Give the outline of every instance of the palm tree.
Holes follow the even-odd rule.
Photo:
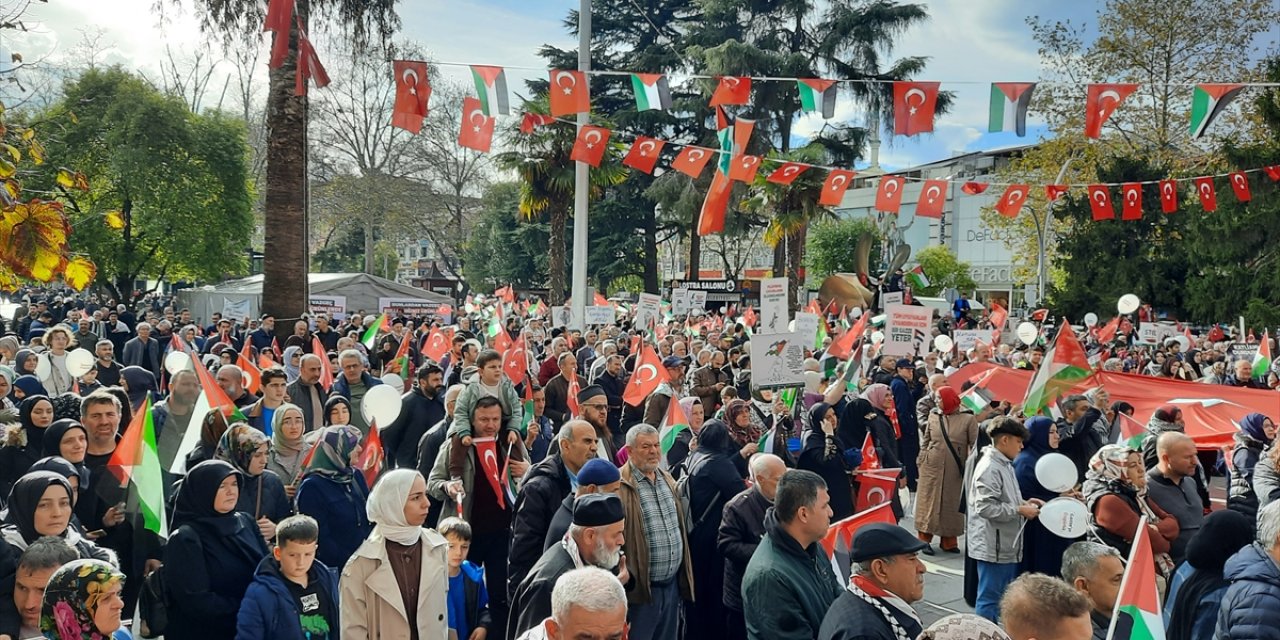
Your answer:
[[[574,205],[575,183],[575,163],[570,157],[576,136],[576,128],[558,123],[540,127],[528,134],[520,132],[518,123],[514,123],[505,133],[511,150],[497,155],[495,159],[498,166],[516,173],[520,184],[520,198],[519,213],[529,220],[546,216],[549,224],[548,296],[550,305],[561,305],[565,299],[566,259],[566,228]],[[600,166],[589,170],[589,200],[595,201],[604,195],[606,187],[620,184],[628,173],[617,161],[617,145],[612,144]],[[546,114],[549,110],[545,95],[525,104],[524,112]],[[593,118],[593,122],[600,126],[600,122]]]
[[[263,311],[281,317],[299,317],[308,307],[308,186],[307,125],[309,113],[308,98],[294,96],[297,61],[297,28],[291,26],[289,52],[283,65],[270,71],[267,111],[266,183],[264,209],[264,291],[272,292],[262,300]],[[338,27],[350,41],[355,51],[382,57],[383,53],[371,51],[382,47],[400,25],[395,10],[396,0],[296,0],[295,13],[314,40],[309,18],[314,15]],[[196,0],[193,4],[205,29],[220,34],[227,48],[258,45],[268,3],[261,0]],[[185,4],[185,0],[167,0],[178,7]]]

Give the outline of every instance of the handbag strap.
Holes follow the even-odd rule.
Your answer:
[[[947,415],[940,413],[940,430],[944,441],[959,469],[963,471],[965,466],[954,445],[949,436],[947,428]]]

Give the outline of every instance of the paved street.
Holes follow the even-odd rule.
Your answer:
[[[970,613],[974,610],[963,600],[964,566],[963,554],[945,553],[937,549],[939,540],[935,538],[933,545],[937,552],[934,556],[920,555],[928,571],[925,580],[925,597],[923,601],[916,603],[915,608],[926,627],[933,622],[953,613]],[[900,523],[906,529],[915,532],[914,522],[909,513]],[[901,493],[904,505],[908,504],[908,494],[904,491]]]

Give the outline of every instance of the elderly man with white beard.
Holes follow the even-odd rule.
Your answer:
[[[624,539],[624,509],[621,501],[615,494],[585,494],[574,501],[573,520],[568,533],[561,542],[548,548],[516,589],[512,597],[506,637],[514,638],[539,625],[552,614],[552,593],[558,578],[569,571],[586,566],[593,566],[613,572],[624,585],[630,580],[622,550]]]

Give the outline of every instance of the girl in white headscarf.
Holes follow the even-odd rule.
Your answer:
[[[429,507],[425,479],[417,470],[397,469],[383,475],[370,492],[366,505],[368,519],[375,523],[373,531],[348,562],[340,578],[341,636],[345,640],[366,640],[377,637],[404,637],[414,640],[443,637],[447,632],[447,541],[433,530],[423,528]]]

